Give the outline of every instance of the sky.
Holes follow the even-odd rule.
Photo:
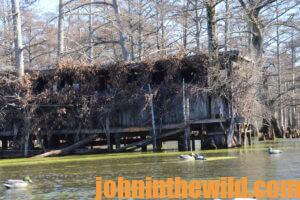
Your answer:
[[[44,12],[55,12],[58,8],[58,0],[39,0],[37,4],[39,5],[37,5],[40,10]]]

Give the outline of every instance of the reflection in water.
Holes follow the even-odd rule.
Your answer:
[[[2,196],[3,199],[11,199],[15,200],[22,199],[31,199],[33,198],[32,194],[32,190],[29,186],[28,188],[23,188],[13,189],[5,190],[3,195]]]
[[[33,179],[34,183],[32,186],[24,190],[7,190],[1,186],[0,189],[0,199],[10,200],[35,199],[39,200],[46,199],[93,199],[95,194],[95,176],[101,176],[105,179],[112,179],[116,180],[118,176],[135,179],[143,179],[147,176],[151,176],[154,178],[164,178],[180,176],[185,179],[212,179],[227,176],[240,177],[247,176],[250,183],[258,179],[294,179],[300,176],[300,142],[295,140],[276,143],[258,144],[250,148],[242,148],[236,151],[231,150],[219,152],[211,152],[204,155],[211,160],[205,161],[181,161],[175,156],[158,156],[139,158],[124,158],[79,162],[74,162],[42,165],[24,166],[0,167],[0,183],[10,178],[19,178],[28,175]],[[283,150],[283,153],[279,155],[269,155],[267,149],[270,146]],[[237,157],[234,159],[214,160],[211,158],[222,157]]]

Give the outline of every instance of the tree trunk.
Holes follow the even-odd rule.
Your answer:
[[[282,113],[282,99],[280,94],[281,94],[281,71],[280,56],[280,52],[279,29],[279,18],[278,1],[276,4],[276,18],[278,26],[277,24],[276,29],[276,57],[278,72],[278,95],[280,95],[279,97],[278,116],[279,125],[282,126],[283,126]]]
[[[187,46],[188,30],[188,14],[189,4],[189,0],[186,0],[186,4],[185,2],[186,5],[184,7],[183,16],[184,20],[183,31],[183,46],[186,51]]]
[[[248,17],[249,21],[249,25],[250,39],[252,47],[251,48],[251,53],[253,48],[254,51],[255,49],[255,53],[253,56],[257,58],[261,58],[263,54],[263,39],[264,41],[263,32],[263,27],[260,23],[259,15],[261,10],[269,4],[273,3],[276,0],[270,0],[269,2],[265,2],[264,6],[261,5],[262,1],[260,2],[249,1],[249,7],[247,7],[247,6],[243,0],[238,0],[245,11],[245,12]]]
[[[128,21],[130,33],[129,37],[130,47],[130,60],[133,61],[135,60],[134,49],[134,36],[133,23],[132,4],[131,0],[129,0],[127,1],[128,7],[128,16],[129,14],[128,19],[129,17]]]
[[[263,36],[264,30],[264,25],[262,24],[263,20],[260,17],[260,11],[270,4],[277,0],[272,0],[248,1],[249,5],[247,6],[244,0],[238,0],[240,4],[243,8],[248,18],[249,22],[249,29],[250,35],[249,42],[251,42],[251,48],[248,48],[251,52],[253,59],[258,61],[257,64],[262,66],[263,49],[264,35]],[[262,104],[272,113],[271,116],[268,116],[269,120],[263,118],[263,122],[267,122],[268,129],[272,129],[273,125],[269,122],[274,118],[273,108],[271,106],[269,94],[268,77],[269,77],[265,69],[263,69],[262,81],[262,85],[261,100]],[[265,130],[265,125],[261,128]],[[279,49],[278,51],[277,53],[279,53]],[[280,82],[279,87],[280,89]]]
[[[94,52],[93,35],[93,10],[92,8],[93,0],[90,0],[89,11],[89,54],[88,59],[89,57],[89,63],[92,64],[94,59],[94,55],[93,57]]]
[[[218,44],[217,33],[216,10],[215,6],[216,8],[217,1],[216,0],[212,0],[208,1],[205,1],[207,13],[207,22],[208,40],[209,60],[209,85],[212,86],[215,81],[220,79],[219,78],[219,69],[220,71]]]
[[[122,51],[122,54],[123,60],[127,61],[128,59],[128,51],[126,47],[126,39],[124,35],[124,30],[121,19],[119,12],[119,10],[117,0],[112,0],[114,12],[115,15],[118,28],[119,39],[119,43],[121,47]]]
[[[14,34],[15,56],[15,60],[16,70],[19,77],[23,77],[24,75],[24,63],[23,48],[22,35],[21,20],[21,16],[20,9],[19,0],[11,0],[12,11],[13,19],[13,28]]]
[[[166,49],[165,32],[165,24],[164,19],[165,11],[164,7],[165,5],[163,0],[159,0],[157,1],[156,2],[156,22],[157,27],[156,31],[156,38],[157,48],[159,51],[161,56],[165,56],[167,52]]]
[[[64,0],[59,0],[59,8],[58,25],[58,45],[57,56],[59,60],[64,52]]]
[[[142,4],[143,4],[142,0],[139,0],[139,5],[138,9],[139,7],[138,18],[138,60],[141,61],[142,57],[142,42],[143,44],[142,37],[142,33],[143,29],[142,22]]]
[[[225,48],[225,52],[229,51],[228,50],[228,41],[229,33],[228,35],[229,29],[229,17],[230,13],[229,6],[229,0],[225,0],[226,13],[225,14],[225,34],[224,32],[225,39],[224,37],[225,45],[224,43]]]
[[[235,126],[234,128],[235,124],[235,114],[233,114],[231,120],[229,128],[227,134],[227,148],[230,148],[236,146],[235,142],[234,141],[234,134]]]
[[[200,34],[201,32],[200,27],[201,27],[199,23],[199,15],[198,4],[198,0],[195,0],[195,6],[194,4],[195,14],[195,20],[196,32],[195,36],[196,42],[196,49],[199,53],[200,49]]]
[[[165,11],[164,6],[164,4],[161,0],[161,5],[162,7],[160,15],[160,21],[161,37],[161,46],[162,52],[161,50],[161,55],[165,56],[167,53],[166,48],[165,29],[164,14],[165,16],[164,9]]]
[[[80,141],[79,142],[69,146],[63,149],[50,151],[42,154],[40,155],[34,156],[37,158],[41,158],[45,157],[61,155],[65,155],[70,153],[77,148],[78,148],[91,142],[97,138],[99,136],[97,135],[92,135]]]
[[[294,38],[294,30],[292,33],[292,44],[293,44],[291,48],[291,55],[292,73],[292,89],[293,87],[292,94],[292,117],[291,115],[292,121],[292,128],[293,128],[297,127],[298,123],[297,125],[296,108],[296,93],[295,74],[295,66],[297,61],[296,58],[296,48],[294,44],[295,43]]]
[[[160,50],[161,48],[159,36],[159,28],[160,30],[159,25],[159,8],[158,1],[156,1],[156,21],[155,19],[156,23],[156,42],[157,50]]]

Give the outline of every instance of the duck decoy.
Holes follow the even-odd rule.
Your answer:
[[[194,154],[195,160],[206,160],[206,159],[203,155],[199,154],[195,154],[195,156]]]
[[[194,158],[195,154],[193,153],[190,154],[192,155],[180,155],[179,158],[183,160],[195,160],[195,156]]]
[[[272,149],[270,146],[268,150],[269,154],[279,154],[283,152],[280,150],[278,150]]]
[[[29,176],[26,176],[22,179],[24,180],[14,180],[10,179],[5,181],[4,185],[7,189],[18,188],[24,188],[28,186],[29,184],[33,183]]]

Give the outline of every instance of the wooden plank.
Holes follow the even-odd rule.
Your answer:
[[[83,134],[88,134],[86,135],[93,134],[104,134],[105,132],[105,130],[101,129],[81,129],[80,133]],[[75,129],[73,130],[66,129],[62,130],[56,130],[55,129],[54,134],[60,134],[64,135],[75,134],[77,130]]]
[[[139,132],[146,132],[152,129],[150,128],[152,127],[131,127],[127,128],[111,128],[110,131],[112,133],[122,133]],[[88,134],[86,135],[93,134],[105,134],[105,130],[101,129],[81,129],[81,134]],[[54,130],[55,134],[75,134],[73,133],[77,130],[69,130],[65,129],[63,130]]]
[[[146,127],[137,127],[119,128],[121,127],[115,128],[111,128],[110,131],[112,133],[123,133],[142,132],[148,132],[153,128],[149,126],[144,126]],[[81,134],[104,134],[105,132],[105,130],[101,129],[81,129]],[[180,124],[174,124],[166,125],[162,126],[162,129],[167,130],[171,129],[175,129],[183,127],[185,125],[182,123],[178,123]],[[63,130],[58,130],[54,131],[56,135],[57,134],[73,134],[77,131],[75,130],[69,130],[65,129]]]
[[[120,127],[110,128],[110,131],[112,134],[117,133],[133,133],[144,132],[148,132],[153,129],[152,128],[151,126],[147,126],[143,127],[129,127],[125,128]],[[190,124],[204,124],[215,123],[226,122],[226,119],[204,119],[202,120],[196,120],[190,121],[189,125]],[[94,134],[105,134],[105,130],[101,129],[81,129],[81,134],[87,134],[85,135]],[[164,125],[160,128],[163,130],[169,130],[176,129],[180,128],[185,127],[184,123],[180,123],[176,124],[172,124]],[[65,135],[72,134],[73,134],[77,131],[75,130],[71,130],[65,129],[63,130],[55,130],[54,133],[57,134],[67,134]],[[1,137],[1,132],[0,135]]]
[[[176,129],[181,128],[185,126],[184,123],[178,123],[180,124],[176,124],[164,125],[163,124],[162,129],[168,130],[169,129]]]
[[[112,128],[110,129],[111,133],[124,133],[143,132],[148,132],[153,128],[149,126],[144,126],[146,127],[132,127],[124,128],[120,127]],[[190,124],[202,124],[215,123],[224,122],[227,120],[225,119],[205,119],[203,120],[198,120],[190,121]],[[86,135],[93,134],[105,134],[105,130],[101,129],[81,129],[81,134],[88,134]],[[160,127],[164,130],[176,129],[184,127],[184,123],[179,123],[177,124],[162,125],[164,126]],[[75,134],[76,132],[76,130],[65,129],[63,130],[55,130],[54,133],[57,134],[67,134],[65,135],[71,134]],[[0,136],[13,136],[13,132],[11,131],[2,131],[4,132],[0,132]]]
[[[211,135],[225,135],[225,133],[223,132],[209,132],[206,134]]]
[[[222,118],[218,119],[220,118],[216,119],[218,118],[214,118],[212,119],[207,119],[199,120],[195,120],[191,121],[191,124],[206,124],[213,123],[226,122],[226,119]]]
[[[138,132],[149,132],[151,129],[152,128],[148,126],[146,127],[136,127],[120,128],[111,128],[111,133],[123,133]]]

